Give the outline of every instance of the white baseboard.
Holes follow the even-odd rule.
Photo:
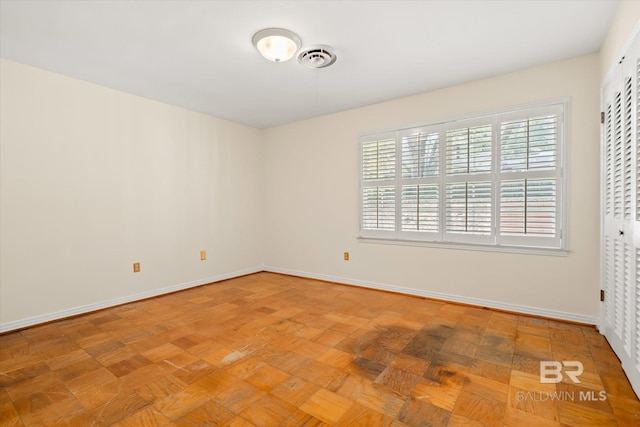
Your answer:
[[[265,266],[264,271],[303,277],[350,285],[411,295],[431,298],[439,300],[463,303],[476,306],[485,307],[508,311],[518,313],[527,314],[594,325],[598,324],[598,317],[546,309],[528,306],[505,303],[497,301],[467,297],[451,294],[441,293],[412,288],[408,288],[391,285],[333,276],[275,267]]]
[[[436,292],[366,281],[268,266],[250,268],[148,291],[77,307],[45,314],[2,324],[0,324],[0,333],[7,332],[73,316],[170,293],[202,285],[264,271],[315,279],[332,282],[423,297],[446,301],[457,302],[476,306],[492,308],[514,312],[588,324],[597,325],[599,321],[597,317],[519,305]]]
[[[2,324],[0,324],[0,333],[11,331],[68,317],[86,313],[148,298],[166,294],[202,285],[259,272],[264,271],[263,267],[260,266],[223,274],[157,289],[117,298],[54,312]]]

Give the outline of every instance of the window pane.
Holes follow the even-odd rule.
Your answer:
[[[402,138],[402,175],[403,179],[414,178],[419,178],[433,176],[437,176],[439,172],[439,133],[433,133],[427,134],[423,133],[417,133],[414,135]]]
[[[485,125],[472,128],[469,129],[469,173],[483,173],[491,171],[492,145],[491,125]]]
[[[557,125],[557,115],[548,115],[526,119],[501,123],[501,171],[524,171],[532,169],[554,169],[556,165]]]
[[[446,231],[452,233],[481,234],[491,234],[491,182],[463,182],[459,183],[446,184]]]
[[[527,169],[528,137],[527,139],[527,121],[516,121],[501,124],[501,171],[508,171],[515,170],[520,171]]]
[[[468,173],[468,162],[469,146],[468,142],[469,136],[469,132],[467,128],[455,130],[446,132],[446,167],[448,175]]]
[[[500,221],[501,235],[534,235],[550,237],[555,237],[556,231],[556,180],[552,178],[546,179],[527,179],[503,181],[501,185],[500,196]]]
[[[491,235],[491,182],[470,182],[467,186],[467,233]]]
[[[556,138],[557,132],[557,115],[555,115],[533,118],[529,119],[529,144],[528,165],[529,169],[554,169],[556,166],[556,148],[557,142]]]
[[[556,200],[557,196],[556,191],[556,180],[552,178],[548,179],[534,180],[527,180],[526,189],[527,187],[527,198],[526,233],[544,236],[554,237],[556,233]]]
[[[386,139],[388,140],[373,141],[362,143],[362,177],[364,181],[384,179],[393,179],[395,176],[395,139]]]
[[[456,183],[454,184],[448,184],[446,190],[446,232],[466,232],[466,183]]]
[[[492,125],[484,125],[468,128],[464,128],[447,131],[446,136],[446,166],[448,175],[475,173],[485,173],[491,171],[492,148]]]
[[[525,233],[525,180],[515,180],[513,181],[504,181],[501,183],[500,196],[500,227],[502,235],[521,235]]]
[[[411,186],[402,186],[402,230],[409,231],[437,232],[439,225],[439,193],[437,185],[415,185]]]
[[[362,195],[362,228],[366,230],[395,230],[395,188],[392,186],[385,186],[381,187],[364,187]]]

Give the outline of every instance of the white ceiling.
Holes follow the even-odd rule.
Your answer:
[[[619,1],[538,0],[484,1],[66,1],[59,0],[28,1],[0,0],[0,56],[5,58],[259,128],[264,128],[401,97],[598,51],[619,5]],[[301,66],[295,59],[285,63],[272,63],[262,58],[252,45],[251,38],[256,31],[269,27],[283,27],[298,33],[304,45],[328,44],[337,51],[337,63],[327,69],[313,70]]]

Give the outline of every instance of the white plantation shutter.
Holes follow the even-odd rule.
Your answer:
[[[401,137],[402,145],[402,179],[431,177],[438,176],[439,170],[439,134],[435,132],[428,133],[418,132]]]
[[[501,182],[500,197],[500,230],[503,235],[518,236],[532,235],[554,237],[556,228],[557,199],[555,178],[537,179],[507,180]]]
[[[623,154],[622,131],[622,103],[621,92],[616,92],[614,99],[614,125],[613,140],[614,162],[613,196],[613,210],[615,218],[622,218],[623,196]]]
[[[446,185],[446,224],[445,231],[448,233],[471,234],[476,235],[491,235],[491,198],[491,182],[459,182]]]
[[[521,120],[502,122],[501,127],[501,171],[518,171],[538,169],[552,169],[556,168],[557,130],[557,114],[538,117],[526,118]]]
[[[632,79],[628,78],[625,82],[624,89],[624,152],[623,156],[624,160],[624,177],[623,216],[626,221],[632,219],[632,207],[634,179],[633,174],[634,174],[633,151],[634,147],[632,135],[632,122],[633,118],[632,111],[633,104],[632,91]]]
[[[483,173],[491,172],[492,156],[492,125],[485,125],[454,129],[446,132],[446,161],[447,175]]]
[[[499,146],[500,156],[498,218],[498,242],[513,245],[556,247],[561,246],[560,227],[562,213],[560,196],[562,169],[558,161],[560,153],[561,125],[563,112],[561,108],[546,108],[548,109],[532,110],[506,115],[500,118],[500,129]]]
[[[478,243],[493,244],[493,196],[491,177],[493,162],[493,118],[486,118],[460,122],[454,122],[445,127],[445,150],[446,168],[444,180],[445,184],[445,200],[444,213],[445,221],[443,233],[443,239],[447,241],[465,243]]]
[[[361,217],[361,229],[376,231],[394,231],[396,226],[396,191],[395,187],[396,165],[396,144],[394,136],[367,141],[362,144],[361,158],[362,184]]]
[[[371,181],[387,179],[392,179],[395,175],[395,139],[387,139],[386,140],[366,142],[363,146],[363,159],[362,163],[363,177],[363,181]]]
[[[562,162],[564,102],[487,116],[399,130],[361,137],[361,237],[401,241],[442,243],[456,245],[488,245],[509,248],[564,249],[561,234],[564,216]]]
[[[437,185],[408,185],[402,187],[402,231],[428,232],[437,233],[439,229],[439,189]]]
[[[636,155],[636,160],[635,164],[636,170],[636,221],[640,223],[640,174],[638,171],[638,166],[640,162],[640,126],[638,126],[638,122],[640,122],[640,84],[638,84],[638,80],[640,80],[640,58],[637,58],[635,69],[636,83],[636,95],[635,99],[636,109],[636,115],[633,124],[635,124],[636,134],[635,132]]]
[[[391,186],[377,186],[375,187],[365,187],[363,190],[363,229],[368,230],[395,230],[395,187]]]
[[[635,278],[635,296],[634,300],[635,308],[635,329],[634,333],[635,339],[635,368],[637,372],[640,372],[640,302],[640,247],[635,249],[636,266],[635,271],[636,271]],[[605,304],[609,302],[605,300]]]
[[[401,191],[400,202],[401,206],[400,231],[399,237],[410,239],[437,239],[440,228],[440,192],[439,185],[440,163],[440,134],[438,128],[424,127],[398,132],[398,141],[401,147],[401,155],[402,173],[400,181]]]
[[[604,291],[604,301],[601,307],[600,331],[604,334],[619,358],[626,374],[636,393],[640,396],[640,174],[639,170],[640,152],[640,130],[638,123],[640,116],[640,36],[636,35],[619,62],[611,71],[610,77],[603,86],[602,97],[602,110],[604,117],[602,140],[603,157],[601,182],[602,186],[602,264],[601,287]]]
[[[606,215],[611,215],[613,211],[613,193],[614,169],[613,165],[614,161],[613,145],[612,110],[610,102],[606,107],[605,118],[605,156],[606,160],[605,167],[605,209]]]

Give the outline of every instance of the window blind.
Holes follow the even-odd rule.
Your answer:
[[[360,237],[367,238],[453,244],[474,244],[498,246],[563,249],[564,183],[562,158],[564,139],[563,127],[565,103],[554,103],[516,110],[369,135],[361,137],[361,198]],[[622,115],[622,100],[607,114],[607,124],[612,139],[616,138],[615,128]],[[615,197],[617,177],[622,185],[624,171],[613,168],[615,162],[611,161],[611,200]],[[612,150],[611,157],[624,155],[621,134],[618,151]],[[621,185],[618,198],[623,196],[624,189]]]

